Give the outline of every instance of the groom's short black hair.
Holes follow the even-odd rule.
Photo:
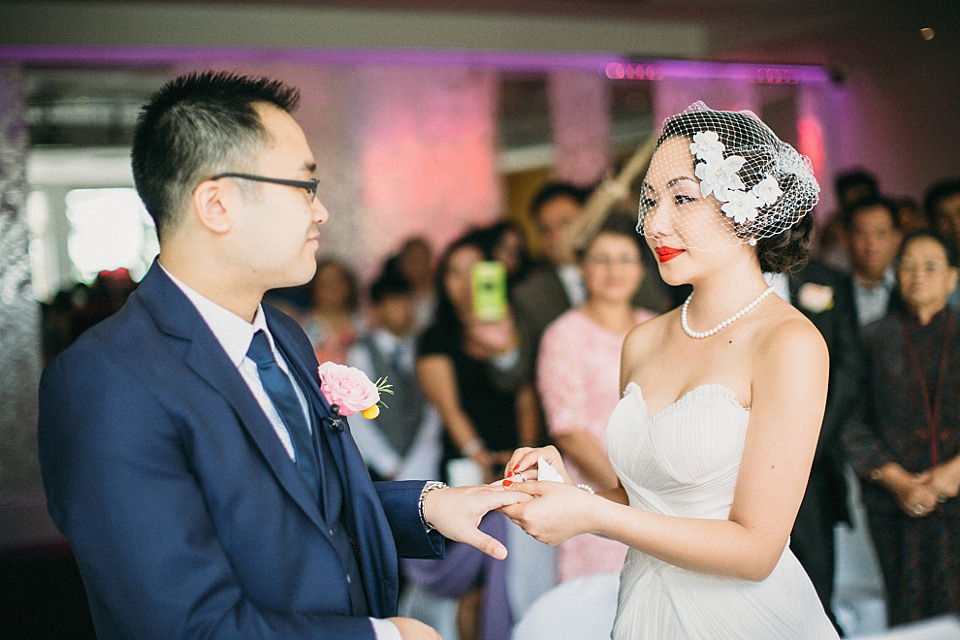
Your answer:
[[[202,181],[220,172],[245,170],[266,141],[267,134],[254,107],[258,103],[270,104],[288,112],[295,110],[299,101],[299,91],[267,78],[251,78],[227,72],[208,71],[180,76],[162,87],[141,110],[135,128],[131,157],[134,180],[138,192],[155,223],[160,240],[178,221],[183,200]]]

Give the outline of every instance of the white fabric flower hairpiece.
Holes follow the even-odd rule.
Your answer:
[[[753,222],[758,216],[760,207],[773,205],[783,193],[774,177],[768,175],[748,192],[738,172],[747,160],[743,157],[736,154],[723,158],[724,145],[719,139],[719,133],[707,130],[694,134],[690,149],[695,158],[701,161],[695,168],[695,175],[700,181],[701,194],[705,197],[711,194],[722,204],[721,211],[738,225]]]
[[[751,112],[712,110],[699,100],[679,114],[669,117],[664,121],[652,162],[655,177],[689,174],[691,159],[700,194],[714,197],[723,213],[707,217],[700,216],[701,207],[687,207],[686,194],[658,193],[654,185],[645,180],[638,210],[637,231],[647,237],[657,226],[650,223],[662,213],[684,247],[704,251],[720,250],[737,242],[756,245],[758,241],[784,233],[812,211],[818,200],[819,187],[810,161],[778,136]],[[682,155],[675,154],[672,148],[661,153],[661,145],[669,139],[675,140]]]

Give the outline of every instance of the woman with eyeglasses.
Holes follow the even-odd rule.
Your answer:
[[[949,241],[935,232],[925,230],[913,233],[903,241],[895,264],[901,307],[894,307],[888,316],[864,327],[864,344],[869,360],[869,383],[861,408],[843,434],[843,445],[861,480],[870,531],[876,547],[886,587],[887,617],[891,626],[947,613],[960,614],[960,500],[956,499],[960,488],[960,322],[955,311],[947,305],[947,298],[957,284],[960,273],[957,251]]]
[[[575,482],[588,484],[597,490],[615,489],[619,481],[607,457],[605,442],[606,425],[619,397],[617,391],[620,354],[625,336],[634,326],[657,315],[651,311],[633,308],[632,300],[645,274],[641,259],[641,237],[636,233],[633,216],[615,213],[610,216],[586,247],[576,253],[587,294],[585,304],[564,313],[548,326],[542,338],[537,365],[537,384],[543,406],[548,431],[563,455],[570,475]],[[566,540],[558,546],[558,580],[562,581],[600,572],[619,572],[628,549],[623,543],[594,535],[583,535]]]

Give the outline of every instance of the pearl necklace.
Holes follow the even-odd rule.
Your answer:
[[[745,315],[754,308],[768,295],[775,290],[771,285],[751,302],[741,309],[736,313],[709,330],[701,332],[691,330],[687,322],[687,312],[689,304],[693,296],[692,292],[683,304],[681,312],[681,325],[685,333],[692,338],[701,339],[709,337]]]

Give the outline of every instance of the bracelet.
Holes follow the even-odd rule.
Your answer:
[[[471,458],[485,448],[485,444],[481,438],[477,436],[471,439],[460,448],[460,452],[463,457]]]
[[[592,495],[596,494],[595,490],[589,485],[585,483],[581,483],[576,485],[576,487],[587,492]]]
[[[446,483],[438,481],[427,481],[424,485],[420,494],[418,502],[418,512],[421,520],[425,528],[428,533],[437,529],[427,521],[425,517],[424,510],[425,496],[432,490],[448,488]]]

